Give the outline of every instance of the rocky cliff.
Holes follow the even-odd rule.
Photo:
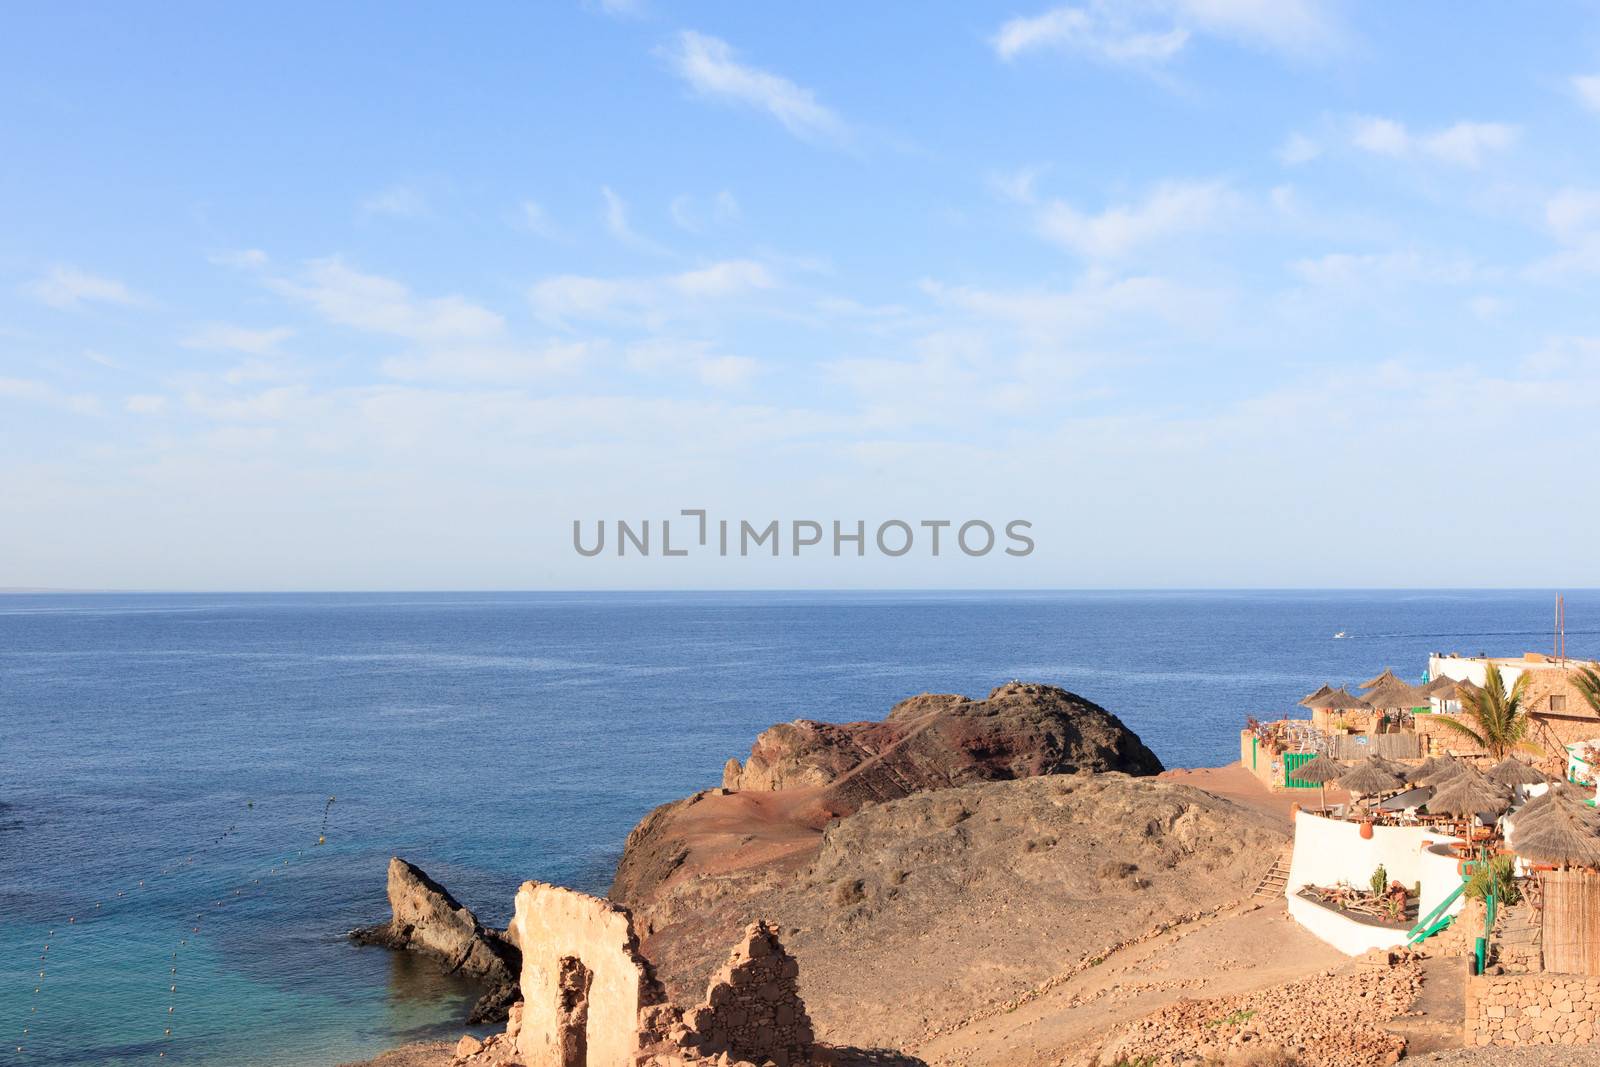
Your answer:
[[[883,721],[834,724],[803,720],[777,725],[759,735],[746,762],[728,761],[722,786],[730,790],[772,790],[832,786],[838,801],[857,809],[863,801],[893,799],[918,792],[988,780],[1006,780],[1077,771],[1121,771],[1132,774],[1154,774],[1164,770],[1159,760],[1120,720],[1099,705],[1058,687],[1014,682],[995,689],[983,701],[952,694],[922,694],[896,704]]]
[[[779,875],[796,859],[814,852],[822,829],[832,820],[850,815],[869,805],[984,781],[1010,780],[1083,771],[1154,775],[1163,769],[1159,759],[1118,718],[1099,705],[1057,687],[1013,682],[976,701],[960,695],[924,694],[898,703],[883,721],[836,725],[801,719],[763,731],[743,765],[731,759],[724,771],[724,790],[739,795],[737,801],[702,793],[652,811],[630,834],[611,889],[611,897],[638,910],[649,907],[661,886],[675,877],[742,874]]]
[[[485,928],[471,912],[417,866],[395,857],[389,861],[387,895],[392,915],[385,923],[352,931],[350,937],[358,943],[419,952],[438,960],[445,969],[483,983],[488,989],[471,1010],[468,1023],[504,1021],[509,1006],[517,999],[521,954],[505,935]]]

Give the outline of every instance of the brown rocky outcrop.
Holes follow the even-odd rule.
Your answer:
[[[772,790],[828,786],[828,801],[845,815],[869,801],[884,801],[924,791],[990,780],[1007,780],[1078,771],[1120,771],[1132,774],[1155,774],[1164,770],[1160,761],[1121,721],[1102,707],[1056,686],[1013,682],[993,690],[984,701],[951,694],[924,694],[899,702],[883,721],[834,724],[803,720],[777,725],[760,734],[743,765],[731,759],[725,768],[723,787],[732,790]]]
[[[393,917],[384,923],[351,931],[350,938],[358,943],[420,952],[438,960],[446,970],[483,983],[488,989],[473,1007],[468,1023],[504,1021],[509,1007],[518,999],[518,976],[521,965],[519,950],[505,935],[484,927],[475,915],[421,869],[396,856],[388,864],[387,896]]]
[[[1114,715],[1090,701],[1054,686],[1011,682],[978,701],[957,695],[923,694],[897,703],[884,721],[836,725],[803,720],[776,726],[760,734],[746,762],[728,761],[722,788],[657,807],[629,834],[609,896],[639,910],[648,907],[665,884],[678,877],[782,873],[815,852],[823,827],[868,805],[979,782],[1088,771],[1152,775],[1163,770],[1159,759]]]

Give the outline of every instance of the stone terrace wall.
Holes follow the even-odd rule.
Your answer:
[[[1569,1045],[1591,1045],[1600,1034],[1600,978],[1550,973],[1509,976],[1483,976],[1467,978],[1465,1006],[1465,1042],[1466,1046]]]
[[[748,927],[720,972],[711,979],[705,1001],[683,1016],[690,1034],[680,1039],[683,1045],[705,1056],[726,1052],[731,1059],[763,1063],[770,1061],[781,1067],[810,1063],[813,1051],[813,1029],[797,987],[798,964],[782,946],[773,930],[762,921]]]

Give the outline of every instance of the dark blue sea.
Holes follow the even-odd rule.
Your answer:
[[[1543,592],[1100,592],[1088,593],[395,594],[391,595],[0,595],[0,1053],[17,1064],[329,1065],[414,1039],[454,1036],[473,993],[407,957],[349,945],[345,931],[383,917],[385,860],[396,852],[422,865],[489,921],[505,923],[516,884],[531,877],[603,892],[627,831],[653,805],[720,782],[720,768],[770,723],[800,717],[842,721],[882,716],[895,701],[924,690],[982,694],[1011,679],[1047,681],[1081,693],[1117,713],[1170,765],[1216,765],[1234,758],[1243,717],[1283,714],[1320,682],[1357,682],[1387,665],[1417,680],[1431,650],[1504,653],[1550,648],[1554,595]],[[1600,592],[1568,595],[1569,653],[1600,656]]]

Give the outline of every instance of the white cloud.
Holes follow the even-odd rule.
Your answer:
[[[1277,152],[1277,157],[1283,164],[1291,166],[1302,164],[1315,159],[1321,155],[1323,150],[1321,144],[1316,140],[1300,132],[1295,132],[1288,137]]]
[[[417,341],[437,343],[478,340],[500,334],[504,324],[500,315],[456,295],[433,298],[417,298],[403,283],[381,276],[361,273],[336,257],[309,262],[302,281],[276,280],[272,285],[280,292],[306,303],[329,321],[369,332],[393,335]]]
[[[629,368],[637,372],[653,375],[671,375],[693,378],[703,385],[717,389],[733,389],[747,385],[758,369],[757,361],[748,357],[717,354],[707,342],[684,342],[668,340],[651,340],[630,346],[626,357]]]
[[[738,220],[741,216],[741,208],[736,198],[729,190],[721,190],[703,207],[698,198],[685,193],[674,198],[670,205],[670,213],[675,223],[689,233],[702,233],[710,224],[723,225]]]
[[[392,358],[382,364],[383,372],[396,379],[456,382],[518,382],[543,380],[575,372],[588,362],[596,349],[596,345],[585,343],[549,343],[529,346],[451,346],[412,356]]]
[[[1009,172],[992,173],[989,179],[990,187],[1003,199],[1020,204],[1033,204],[1036,200],[1035,188],[1037,180],[1044,171],[1044,167],[1028,167]]]
[[[293,336],[295,331],[287,327],[257,329],[242,327],[221,323],[214,323],[201,326],[181,341],[183,347],[210,351],[224,350],[237,351],[255,355],[265,355],[273,352],[281,342]]]
[[[554,324],[619,317],[657,321],[683,309],[688,303],[723,300],[772,287],[776,282],[765,266],[752,260],[729,260],[677,274],[645,278],[604,278],[576,275],[561,275],[542,280],[530,288],[529,298],[536,314],[544,321]]]
[[[1088,8],[1061,7],[1036,16],[1012,18],[1002,25],[992,40],[992,47],[1001,59],[1009,61],[1025,52],[1047,48],[1078,52],[1121,63],[1158,63],[1169,59],[1183,49],[1189,38],[1188,31],[1176,26],[1153,32],[1138,29],[1114,9],[1099,4]]]
[[[1516,141],[1520,131],[1516,126],[1503,123],[1462,121],[1430,133],[1414,133],[1398,120],[1380,117],[1362,116],[1352,120],[1351,141],[1354,146],[1370,153],[1396,158],[1419,156],[1454,165],[1470,168],[1479,167],[1487,155],[1509,149]]]
[[[1039,211],[1038,226],[1045,237],[1088,258],[1115,258],[1141,246],[1181,233],[1212,229],[1234,210],[1237,198],[1222,182],[1172,182],[1158,184],[1141,203],[1109,207],[1097,214],[1087,214],[1062,201],[1052,201]]]
[[[138,394],[128,396],[124,402],[124,410],[132,414],[151,415],[163,413],[167,407],[167,398],[163,396],[150,394]]]
[[[89,304],[106,304],[129,307],[142,303],[123,282],[89,273],[73,267],[57,265],[51,268],[42,276],[23,286],[23,292],[36,301],[61,310],[75,310]]]
[[[544,208],[536,201],[529,199],[519,203],[517,219],[520,225],[527,230],[542,237],[553,237],[555,232],[553,224]]]
[[[1335,253],[1312,259],[1301,259],[1290,264],[1291,271],[1308,285],[1338,289],[1390,289],[1399,284],[1462,285],[1488,280],[1493,274],[1469,259],[1436,257],[1410,250],[1394,252],[1365,254]]]
[[[656,242],[640,234],[633,229],[629,220],[627,202],[608,186],[601,186],[601,192],[605,207],[604,219],[607,230],[616,240],[632,247],[658,255],[666,254],[666,249]]]
[[[1600,74],[1573,76],[1572,84],[1580,102],[1589,109],[1600,112]]]
[[[268,254],[260,249],[250,249],[228,250],[212,254],[208,258],[211,263],[232,268],[252,270],[265,267],[270,261]]]
[[[1600,234],[1600,189],[1565,188],[1548,200],[1545,209],[1546,223],[1553,234],[1564,243],[1575,244],[1591,240]]]
[[[848,135],[847,126],[833,111],[818,102],[813,92],[779,75],[740,63],[729,45],[718,38],[693,31],[683,31],[677,37],[674,46],[662,51],[676,73],[700,95],[731,102],[763,111],[781,123],[791,134],[809,141],[840,141]]]
[[[0,377],[0,401],[10,399],[68,411],[82,415],[94,415],[100,412],[99,398],[89,394],[67,393],[46,382],[35,379]]]
[[[1036,15],[1015,17],[1003,23],[990,42],[999,58],[1009,61],[1026,52],[1049,49],[1079,53],[1113,63],[1154,66],[1180,55],[1196,35],[1213,36],[1277,52],[1306,55],[1339,48],[1342,35],[1322,4],[1313,0],[1154,0],[1141,4],[1123,4],[1096,0],[1079,6],[1064,5]]]
[[[358,207],[363,216],[381,215],[401,218],[416,218],[428,213],[428,204],[425,196],[420,190],[408,185],[393,185],[364,199]]]

